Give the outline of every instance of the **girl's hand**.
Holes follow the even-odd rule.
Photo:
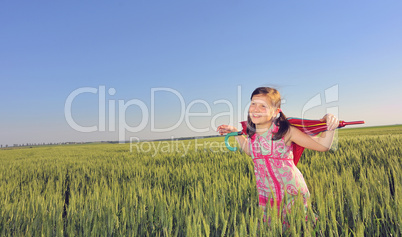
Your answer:
[[[337,118],[332,114],[327,114],[321,119],[320,120],[320,121],[325,122],[326,122],[328,131],[332,131],[336,129],[339,125],[339,122]]]
[[[218,127],[217,130],[220,134],[221,135],[223,135],[227,133],[236,132],[238,131],[237,128],[234,127],[229,125],[222,125]]]

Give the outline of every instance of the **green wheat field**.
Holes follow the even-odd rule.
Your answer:
[[[402,125],[366,128],[340,129],[333,150],[325,153],[310,151],[305,151],[298,165],[308,185],[311,194],[307,219],[298,201],[288,216],[289,227],[282,226],[282,222],[273,210],[270,223],[263,222],[263,214],[259,207],[252,159],[240,151],[229,152],[223,148],[223,137],[177,141],[161,141],[130,144],[93,144],[41,146],[0,149],[0,236],[281,236],[402,236],[402,230],[402,174]]]

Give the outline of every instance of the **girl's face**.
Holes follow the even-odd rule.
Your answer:
[[[275,108],[272,106],[268,97],[268,96],[261,94],[257,94],[252,97],[251,103],[249,109],[249,114],[251,119],[254,124],[259,125],[263,125],[272,122],[274,115]]]

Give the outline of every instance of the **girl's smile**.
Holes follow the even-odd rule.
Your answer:
[[[251,114],[253,118],[258,118],[262,117],[262,115],[253,113]]]

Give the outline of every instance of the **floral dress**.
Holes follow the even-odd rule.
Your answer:
[[[264,134],[260,135],[255,134],[252,138],[248,138],[249,146],[253,160],[256,179],[257,188],[259,195],[259,205],[264,211],[264,218],[266,221],[267,215],[267,203],[269,203],[272,208],[276,203],[279,215],[282,209],[282,219],[290,212],[291,208],[299,194],[303,196],[303,202],[305,207],[305,211],[307,211],[307,199],[309,198],[310,194],[304,179],[300,171],[295,165],[293,161],[293,150],[292,146],[287,146],[285,142],[284,137],[279,140],[272,140],[273,133],[278,132],[278,128],[273,121],[270,128]]]

